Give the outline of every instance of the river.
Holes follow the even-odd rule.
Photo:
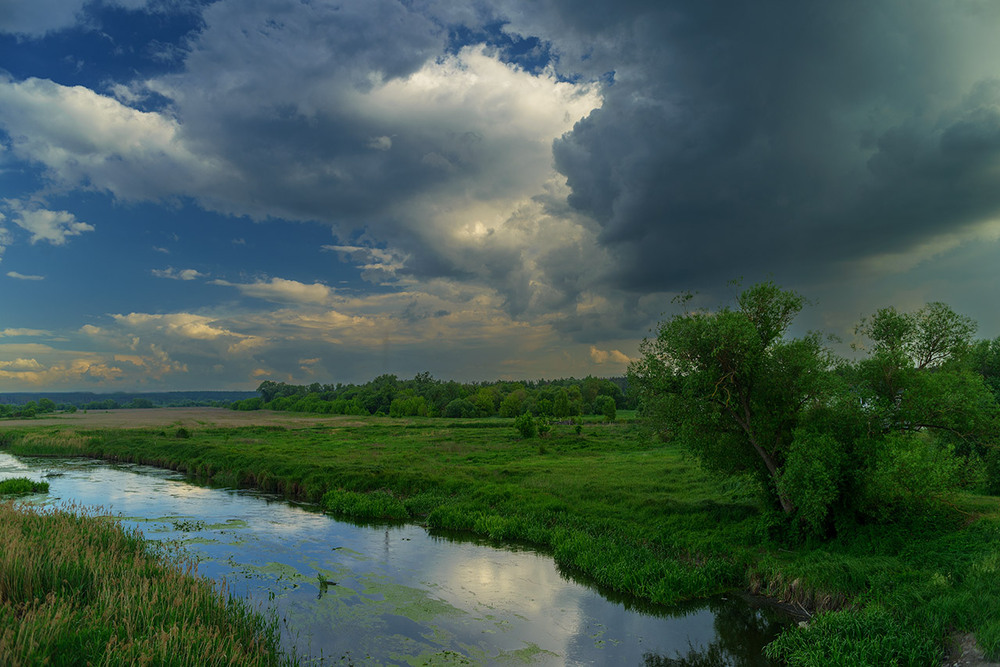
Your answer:
[[[198,560],[198,574],[226,583],[232,593],[249,598],[266,613],[277,615],[285,649],[296,652],[306,664],[404,665],[439,664],[620,665],[768,665],[760,650],[788,620],[737,595],[668,609],[603,594],[585,581],[560,571],[550,556],[527,548],[491,545],[482,541],[433,534],[416,525],[359,525],[333,519],[317,510],[253,491],[212,488],[192,484],[182,474],[146,466],[110,464],[94,460],[15,457],[0,451],[0,479],[21,476],[50,482],[49,494],[29,497],[24,501],[44,505],[81,504],[142,531],[147,539],[180,544]]]

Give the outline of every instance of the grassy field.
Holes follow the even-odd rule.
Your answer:
[[[202,410],[198,415],[159,410],[159,424],[143,416],[134,429],[117,422],[112,429],[83,420],[41,424],[0,423],[0,440],[12,453],[94,457],[141,462],[182,470],[209,482],[230,486],[249,486],[321,503],[329,511],[358,518],[420,521],[430,527],[469,531],[501,541],[528,542],[550,551],[561,566],[580,572],[604,587],[666,604],[737,588],[760,592],[812,614],[808,629],[791,628],[769,649],[792,665],[868,664],[941,665],[948,636],[973,632],[987,653],[1000,655],[1000,512],[996,498],[964,497],[946,514],[914,518],[908,525],[853,526],[835,541],[806,544],[774,540],[751,497],[741,488],[709,477],[679,449],[656,442],[635,423],[585,424],[580,435],[572,425],[556,425],[548,438],[520,439],[509,420],[464,420],[294,416],[254,413],[254,421],[233,425],[223,411]]]

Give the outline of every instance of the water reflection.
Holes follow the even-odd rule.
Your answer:
[[[519,663],[543,665],[766,665],[760,648],[776,634],[779,620],[770,610],[755,608],[742,599],[717,599],[707,603],[666,609],[602,595],[595,587],[563,575],[549,556],[524,548],[498,548],[478,541],[431,534],[418,526],[362,526],[336,521],[315,511],[257,493],[196,487],[176,473],[140,466],[116,466],[86,460],[18,459],[0,452],[0,478],[24,475],[39,479],[44,472],[53,472],[47,504],[71,501],[99,507],[143,531],[150,539],[182,543],[200,559],[199,573],[217,580],[226,579],[232,592],[252,598],[280,618],[285,645],[323,664],[414,664],[470,661],[474,664]]]

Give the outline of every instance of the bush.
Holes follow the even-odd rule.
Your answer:
[[[526,439],[534,437],[538,431],[536,422],[530,413],[526,412],[515,419],[514,424],[515,427],[522,437]]]
[[[449,418],[471,418],[477,416],[478,412],[477,407],[471,402],[466,399],[459,398],[453,400],[446,405],[443,416]]]
[[[602,395],[596,398],[594,402],[593,407],[595,414],[602,414],[608,422],[614,422],[617,416],[617,407],[613,397]]]

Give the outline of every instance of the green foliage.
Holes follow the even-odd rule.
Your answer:
[[[595,400],[593,405],[595,413],[603,415],[606,421],[610,422],[614,422],[617,417],[617,408],[614,400],[612,397],[605,395],[600,395]]]
[[[571,409],[569,395],[565,388],[560,388],[556,393],[553,403],[553,416],[559,419],[563,419],[571,415]]]
[[[1000,406],[982,375],[972,370],[971,359],[983,367],[991,364],[990,346],[980,346],[978,357],[969,353],[975,323],[940,303],[931,303],[911,314],[885,307],[861,322],[856,331],[868,340],[869,355],[852,364],[834,357],[816,333],[792,340],[785,333],[804,302],[801,297],[767,282],[741,292],[735,308],[682,313],[659,325],[656,339],[643,341],[642,358],[630,366],[629,380],[642,398],[642,413],[663,438],[684,444],[710,469],[728,477],[750,477],[763,492],[765,504],[813,534],[826,535],[838,524],[847,525],[859,520],[895,521],[905,513],[923,513],[934,505],[947,505],[962,485],[995,489],[1000,457],[995,453],[1000,434]]]
[[[527,411],[536,416],[553,416],[559,419],[586,414],[609,414],[605,399],[610,399],[618,409],[633,409],[634,402],[623,394],[624,378],[607,379],[588,377],[581,381],[572,378],[514,383],[505,381],[463,384],[457,382],[436,380],[427,373],[420,373],[411,380],[401,380],[392,375],[383,375],[363,385],[325,384],[314,383],[306,387],[268,380],[258,386],[259,397],[235,401],[228,406],[235,410],[265,409],[322,414],[346,414],[359,415],[382,414],[397,418],[416,416],[445,417],[449,404],[459,400],[469,401],[476,409],[472,413],[465,404],[455,403],[449,416],[514,418]]]
[[[757,479],[768,501],[790,515],[795,512],[795,501],[781,492],[780,480],[794,432],[807,408],[825,397],[825,373],[832,360],[815,335],[787,341],[782,337],[804,302],[801,296],[767,282],[741,292],[735,309],[726,307],[716,312],[696,311],[675,316],[660,325],[655,339],[642,342],[642,358],[629,366],[629,380],[642,397],[643,413],[665,437],[685,443],[709,469],[727,475],[748,475]]]
[[[782,660],[792,667],[826,667],[830,665],[910,665],[914,666],[940,664],[943,656],[940,641],[907,624],[897,616],[877,605],[870,605],[858,611],[835,611],[821,614],[812,619],[808,627],[786,632],[764,649],[769,657]]]
[[[521,437],[526,439],[535,437],[539,431],[535,420],[530,413],[525,412],[514,420],[514,428],[520,433]]]
[[[820,433],[805,429],[798,429],[795,434],[779,482],[780,489],[787,497],[795,499],[798,519],[809,527],[813,533],[821,533],[825,530],[829,512],[839,498],[843,470],[847,461],[843,449],[838,441],[828,433]]]
[[[470,418],[475,417],[479,414],[476,405],[464,398],[458,398],[448,403],[443,412],[443,416],[449,418]]]
[[[902,432],[891,432],[874,442],[867,466],[858,472],[862,479],[861,492],[858,502],[867,515],[883,520],[891,519],[901,514],[919,512],[935,501],[952,495],[957,486],[961,470],[961,462],[954,454],[950,447],[940,446],[925,435]]]
[[[338,489],[329,491],[322,497],[321,504],[329,513],[363,519],[401,521],[409,519],[410,515],[405,505],[390,492],[385,490],[379,490],[367,493],[360,493]]]
[[[46,482],[35,482],[27,478],[9,478],[4,480],[0,481],[0,495],[15,495],[35,493],[47,493],[50,485]]]
[[[396,418],[415,416],[428,416],[428,409],[426,399],[421,396],[408,396],[394,399],[390,406],[389,416]]]
[[[1000,399],[1000,336],[992,340],[983,340],[977,341],[972,345],[966,360],[970,369],[978,375],[982,377],[984,382],[994,396]]]

